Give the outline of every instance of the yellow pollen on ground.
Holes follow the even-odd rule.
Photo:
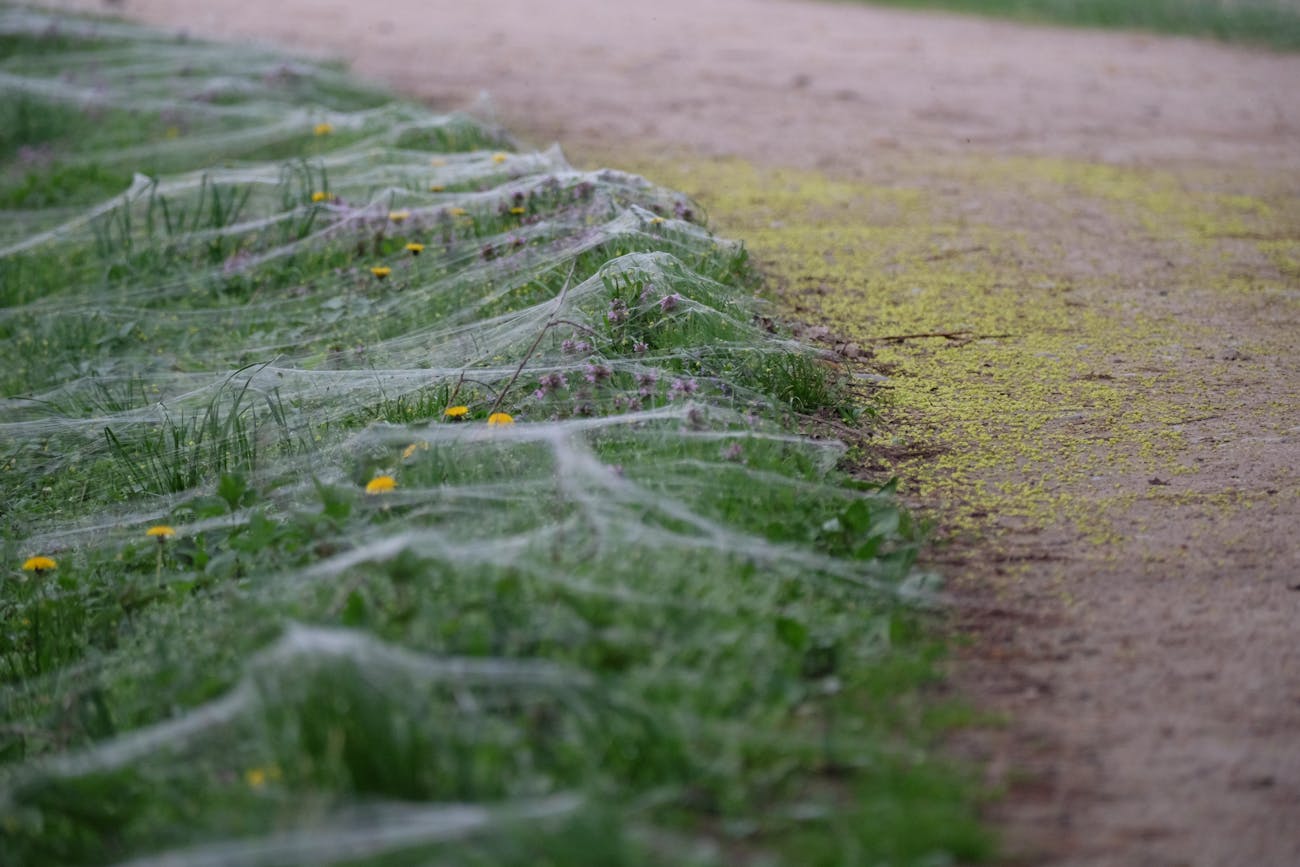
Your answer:
[[[1214,379],[1242,373],[1246,362],[1207,360],[1201,347],[1220,339],[1209,326],[1163,314],[1158,305],[1130,303],[1129,296],[1157,281],[1163,292],[1211,308],[1231,301],[1293,317],[1299,299],[1287,285],[1300,258],[1300,206],[1261,182],[1250,196],[1214,192],[1220,186],[1251,186],[1251,177],[1190,176],[1056,159],[1014,157],[906,158],[878,169],[876,179],[833,179],[815,172],[760,167],[738,160],[689,160],[648,157],[627,167],[701,200],[722,235],[743,238],[790,318],[829,327],[836,341],[855,342],[873,355],[866,366],[887,379],[876,395],[883,419],[872,425],[871,456],[884,475],[897,474],[906,495],[941,521],[940,535],[962,538],[1063,522],[1094,542],[1112,541],[1129,532],[1126,513],[1134,498],[1159,495],[1147,482],[1195,473],[1182,428],[1197,419],[1233,411],[1231,392],[1209,390],[1179,372],[1194,360]],[[1241,348],[1241,355],[1267,357],[1288,351],[1280,345]],[[1259,259],[1273,262],[1277,272],[1238,276]],[[1278,418],[1259,415],[1259,434],[1280,434]],[[1089,233],[1079,233],[1078,213],[1089,214]]]

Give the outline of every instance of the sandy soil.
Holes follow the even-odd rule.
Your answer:
[[[1057,342],[1029,346],[999,379],[1010,341],[968,341],[948,355],[924,339],[888,349],[902,390],[933,378],[934,401],[900,400],[895,419],[909,436],[892,468],[918,473],[917,500],[961,516],[960,542],[941,555],[967,601],[956,625],[978,639],[954,671],[954,683],[981,705],[1008,716],[1009,726],[962,743],[1011,794],[993,810],[1018,861],[1076,865],[1279,865],[1300,863],[1300,474],[1300,369],[1293,353],[1300,327],[1300,59],[1186,40],[1031,28],[969,19],[777,0],[579,0],[466,2],[315,0],[126,0],[114,7],[133,17],[210,36],[251,37],[350,60],[357,70],[442,105],[462,106],[489,91],[502,121],[538,144],[558,139],[577,159],[662,169],[661,177],[699,196],[727,232],[745,237],[782,278],[790,307],[866,338],[888,325],[870,291],[878,260],[854,259],[843,238],[856,220],[885,232],[899,216],[881,204],[904,190],[928,202],[912,233],[924,233],[926,220],[947,228],[939,251],[911,250],[977,282],[972,257],[996,277],[983,292],[1015,283],[1011,303]],[[779,183],[811,190],[822,177],[847,185],[815,209],[771,213],[771,190],[737,197],[736,186]],[[1074,347],[1095,368],[1057,381],[1026,368]],[[1097,161],[1125,167],[1124,183],[1160,174],[1131,209],[1116,179],[1083,168]],[[1245,202],[1248,217],[1192,221],[1186,209],[1232,208]],[[957,430],[947,419],[967,405],[944,392],[987,394]],[[1019,486],[1053,494],[1034,502],[978,492]],[[815,257],[798,259],[796,234],[814,233]],[[1174,236],[1150,228],[1151,222],[1196,225]],[[759,167],[739,174],[721,157]],[[1035,442],[1006,450],[1028,428]],[[954,318],[970,298],[952,297]]]

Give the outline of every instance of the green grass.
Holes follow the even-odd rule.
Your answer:
[[[1013,18],[1027,22],[1076,26],[1142,30],[1158,33],[1204,37],[1269,47],[1285,51],[1300,51],[1300,5],[1292,0],[867,0],[880,5],[948,10]]]
[[[0,864],[96,864],[167,853],[210,863],[489,864],[923,864],[984,859],[992,844],[973,816],[978,790],[932,751],[950,714],[921,697],[943,655],[915,601],[933,583],[912,566],[923,535],[883,483],[851,479],[823,423],[863,416],[836,372],[796,343],[768,332],[744,246],[714,238],[680,196],[618,172],[577,173],[555,155],[513,153],[501,132],[381,96],[330,69],[234,48],[180,43],[130,28],[0,9],[1,70],[19,75],[0,90],[0,148],[0,613]],[[93,70],[95,102],[75,91],[80,71]],[[36,555],[57,559],[55,570],[24,570]],[[175,528],[171,539],[146,536],[151,525]],[[396,487],[367,493],[381,475]]]

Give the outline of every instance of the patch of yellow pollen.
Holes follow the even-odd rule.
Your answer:
[[[932,511],[946,534],[986,536],[1007,527],[1042,528],[1065,521],[1089,540],[1105,545],[1123,536],[1123,516],[1139,498],[1158,496],[1167,479],[1195,471],[1182,428],[1232,408],[1232,390],[1205,387],[1241,360],[1218,360],[1223,336],[1205,319],[1193,319],[1167,298],[1207,305],[1210,314],[1224,303],[1295,305],[1300,206],[1283,196],[1224,194],[1222,179],[1039,158],[937,158],[896,165],[865,179],[837,180],[813,171],[766,168],[734,160],[650,158],[632,162],[637,171],[696,197],[721,235],[742,238],[773,283],[777,302],[795,319],[828,325],[836,335],[874,350],[874,365],[889,376],[875,442],[906,491]],[[1239,347],[1244,356],[1285,350],[1280,346]]]

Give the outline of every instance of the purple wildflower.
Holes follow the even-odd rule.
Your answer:
[[[642,341],[635,341],[633,348],[635,353],[639,354],[643,354],[648,351],[648,344]]]
[[[654,393],[658,378],[656,373],[652,371],[648,373],[637,374],[636,378],[636,382],[638,386],[638,394],[642,397],[651,397]]]
[[[584,379],[589,382],[594,384],[610,378],[612,374],[612,370],[604,365],[594,364],[588,364],[584,369]]]
[[[682,298],[677,292],[661,297],[659,301],[660,311],[666,313],[675,310]]]
[[[698,383],[693,379],[675,379],[670,386],[670,397],[674,399],[680,396],[687,396],[698,392]]]
[[[743,456],[743,448],[739,442],[733,442],[724,448],[721,453],[722,459],[728,461],[740,461]]]
[[[540,383],[541,387],[549,392],[563,388],[567,388],[567,379],[563,373],[557,372],[553,372],[540,377]]]
[[[610,302],[609,308],[607,314],[607,318],[610,323],[615,324],[621,323],[627,319],[629,314],[628,308],[625,302],[621,299],[617,298]]]

